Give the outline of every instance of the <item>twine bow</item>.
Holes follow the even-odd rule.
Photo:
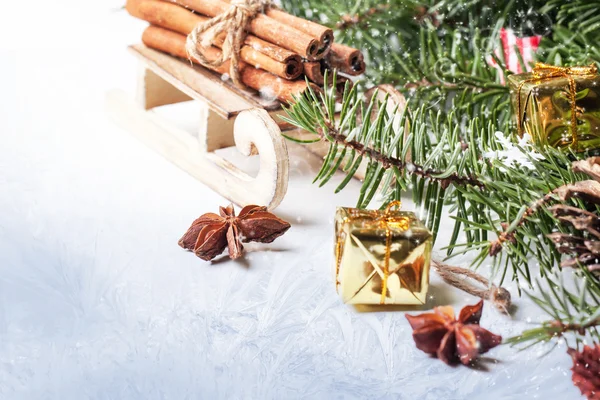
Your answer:
[[[578,141],[577,134],[576,84],[574,76],[596,75],[598,71],[596,65],[593,63],[588,66],[562,67],[554,66],[542,63],[536,63],[532,71],[534,77],[520,82],[517,95],[518,126],[519,134],[523,136],[523,113],[521,97],[522,88],[524,84],[532,82],[539,82],[559,78],[566,78],[569,83],[569,97],[571,109],[571,121],[572,145],[576,146]]]
[[[235,85],[244,88],[245,86],[241,81],[239,70],[240,52],[245,39],[247,26],[259,13],[263,13],[271,4],[271,0],[233,0],[229,9],[225,12],[207,21],[197,25],[187,38],[186,48],[188,55],[204,66],[217,68],[230,59],[230,75]],[[211,46],[215,39],[225,31],[226,37],[223,43],[221,56],[214,60],[210,60],[204,56],[201,50]]]
[[[447,265],[438,261],[432,260],[432,265],[442,279],[451,286],[482,299],[490,301],[497,309],[506,314],[509,314],[511,304],[511,295],[505,288],[494,285],[487,279],[473,271],[464,268]],[[470,279],[483,285],[479,286],[467,280]],[[464,275],[464,278],[459,277]]]

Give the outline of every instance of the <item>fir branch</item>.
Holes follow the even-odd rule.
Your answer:
[[[289,111],[289,121],[329,142],[330,150],[316,179],[323,186],[341,168],[346,175],[336,191],[342,190],[360,165],[366,162],[367,171],[356,206],[367,207],[380,187],[383,204],[399,198],[408,188],[427,225],[435,232],[440,221],[449,211],[455,220],[447,254],[455,255],[478,250],[473,266],[492,260],[492,272],[502,281],[507,277],[517,280],[519,291],[534,283],[535,275],[528,267],[533,257],[539,265],[539,276],[546,280],[534,301],[551,317],[541,328],[524,332],[519,341],[536,343],[558,335],[590,336],[600,342],[596,323],[600,317],[600,284],[593,271],[595,261],[582,254],[569,253],[573,258],[562,261],[566,254],[559,252],[552,239],[570,237],[589,240],[600,227],[581,228],[599,210],[576,196],[561,198],[556,189],[582,182],[585,177],[570,167],[572,161],[583,156],[550,149],[523,148],[513,135],[515,129],[506,80],[508,74],[499,37],[501,27],[511,28],[519,36],[544,35],[536,60],[556,65],[585,65],[592,61],[600,64],[600,5],[586,0],[470,0],[467,4],[460,0],[374,0],[327,2],[319,0],[283,0],[282,5],[293,12],[336,28],[336,40],[362,49],[367,62],[367,87],[391,81],[407,98],[412,112],[404,114],[399,124],[392,123],[393,117],[380,111],[371,119],[373,105],[346,92],[338,109],[329,93],[302,98]],[[530,158],[528,167],[486,155],[515,151]],[[581,267],[571,271],[577,290],[569,292],[561,278],[559,265]],[[474,180],[485,185],[443,184],[443,174]],[[487,239],[492,234],[498,235],[502,251],[489,253],[494,242]],[[530,156],[533,150],[543,154],[541,160]],[[411,163],[422,167],[417,174],[412,173]],[[570,208],[578,209],[571,214],[556,214]],[[499,69],[488,63],[493,58]],[[337,120],[333,111],[341,111]],[[498,137],[510,138],[507,143]]]
[[[590,329],[600,325],[600,317],[586,323],[565,323],[559,320],[552,321],[546,324],[551,329],[553,337],[559,337],[569,332],[575,332],[583,336]]]
[[[545,207],[553,200],[565,202],[573,198],[579,198],[583,200],[585,204],[593,204],[600,205],[600,157],[592,157],[585,160],[572,162],[572,171],[588,175],[597,180],[585,180],[560,186],[536,201],[531,205],[520,215],[518,219],[510,224],[511,230],[507,229],[499,235],[498,239],[491,244],[489,252],[490,256],[496,256],[502,249],[503,243],[508,242],[515,243],[515,236],[526,220]],[[600,240],[600,232],[593,228],[594,214],[572,207],[564,206],[560,206],[550,209],[560,221],[565,222],[573,223],[577,229],[585,229]],[[566,211],[572,213],[580,210],[580,214],[587,213],[586,217],[583,221],[563,216]],[[559,252],[562,252],[559,246],[563,235],[553,234],[555,235],[546,235],[557,245]],[[508,223],[502,225],[508,228]],[[585,225],[584,221],[589,223]]]
[[[573,276],[573,282],[565,282],[563,277],[557,273],[546,278],[547,283],[539,293],[539,295],[528,294],[531,299],[546,313],[552,318],[548,321],[541,323],[539,327],[527,330],[516,336],[508,339],[505,343],[513,345],[517,345],[529,342],[529,346],[538,343],[560,338],[568,342],[574,333],[575,340],[579,343],[584,337],[591,337],[593,341],[600,342],[600,334],[597,328],[600,326],[600,292],[594,278],[587,274],[580,276]],[[573,291],[568,290],[566,286],[571,286],[574,282],[577,288]]]
[[[347,174],[335,192],[344,189],[363,160],[368,160],[366,173],[356,207],[363,208],[368,206],[380,187],[384,205],[399,198],[403,189],[412,188],[414,202],[422,207],[424,221],[436,236],[445,204],[451,204],[456,212],[455,223],[448,254],[457,255],[477,248],[482,253],[474,259],[476,264],[484,261],[489,254],[490,242],[486,239],[490,232],[499,234],[502,221],[516,221],[525,210],[522,203],[532,203],[539,195],[562,185],[577,181],[577,176],[564,170],[571,162],[560,152],[546,154],[541,160],[530,155],[532,148],[523,149],[512,143],[502,144],[496,137],[498,128],[492,123],[493,115],[485,122],[473,115],[476,111],[467,106],[461,120],[457,119],[454,113],[432,112],[422,106],[411,112],[388,112],[381,104],[360,99],[355,86],[342,95],[339,115],[335,115],[335,93],[329,89],[318,95],[311,90],[289,108],[287,121],[314,134],[316,139],[330,142],[330,150],[315,181],[324,186],[340,167]],[[514,241],[504,246],[506,257],[495,257],[501,276],[505,276],[507,268],[514,267],[513,278],[531,280],[527,257],[532,247],[544,269],[550,270],[560,256],[552,246],[552,241],[545,236],[552,232],[556,221],[548,216],[538,215],[535,220],[526,220],[508,230],[515,230]],[[507,151],[511,147],[529,159],[535,170],[517,165],[506,165],[501,160],[483,155],[490,153]],[[466,232],[467,242],[463,245],[456,244],[461,230]],[[465,247],[456,253],[457,246]]]
[[[523,226],[528,219],[549,204],[554,199],[556,194],[562,188],[557,188],[536,201],[532,204],[521,214],[517,220],[510,224],[512,228],[508,231],[509,224],[503,223],[502,225],[505,229],[498,237],[495,241],[491,242],[489,249],[489,256],[496,256],[502,249],[504,243],[509,242],[513,244],[517,241],[515,237],[519,232],[519,228]]]
[[[556,19],[557,23],[567,27],[572,30],[580,32],[591,37],[600,36],[600,4],[597,2],[591,2],[588,0],[572,0],[565,2],[562,0],[550,0],[539,10],[543,13],[550,14],[556,14]]]
[[[484,188],[484,183],[479,180],[473,175],[461,176],[455,172],[448,175],[441,171],[428,168],[393,157],[388,156],[373,148],[353,140],[348,140],[346,135],[342,134],[330,121],[325,121],[327,131],[325,132],[322,127],[317,128],[317,132],[322,140],[328,139],[363,156],[367,156],[372,160],[380,164],[386,170],[392,167],[396,167],[400,171],[409,170],[411,174],[415,175],[430,181],[436,181],[440,183],[444,189],[451,185],[471,186],[475,187]]]
[[[536,344],[540,342],[546,342],[553,339],[562,338],[569,333],[575,333],[581,336],[585,336],[589,332],[596,329],[600,324],[600,319],[595,319],[586,323],[566,323],[560,320],[554,320],[543,323],[539,328],[532,329],[524,331],[520,335],[510,338],[505,341],[506,344],[515,345],[521,344],[527,342],[532,342]]]

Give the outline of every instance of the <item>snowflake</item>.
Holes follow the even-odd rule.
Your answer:
[[[487,159],[496,159],[502,161],[507,165],[511,165],[520,166],[531,170],[535,169],[530,159],[539,160],[543,159],[542,155],[534,151],[531,145],[531,139],[529,135],[525,135],[519,139],[518,144],[514,144],[511,140],[509,136],[505,136],[503,132],[496,132],[495,135],[498,141],[504,150],[501,150],[485,152],[483,156]]]

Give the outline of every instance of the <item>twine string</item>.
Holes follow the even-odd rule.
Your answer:
[[[482,299],[490,301],[497,309],[508,315],[511,304],[511,297],[510,292],[503,288],[490,283],[489,280],[471,270],[464,268],[447,265],[433,259],[431,264],[439,275],[445,282],[458,289]],[[481,287],[468,280],[479,282]]]
[[[245,39],[247,26],[257,15],[265,12],[271,5],[271,0],[233,0],[229,9],[221,14],[197,25],[187,37],[186,48],[189,57],[209,68],[217,68],[223,65],[226,61],[230,59],[230,76],[236,86],[246,88],[240,77],[240,52]],[[220,56],[213,60],[209,59],[203,54],[203,50],[211,46],[217,37],[225,31],[226,36],[222,46],[222,51]]]

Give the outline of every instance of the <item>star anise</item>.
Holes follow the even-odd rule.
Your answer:
[[[239,216],[236,215],[232,204],[227,207],[220,207],[220,215],[213,213],[206,213],[194,221],[188,230],[179,241],[179,245],[185,249],[192,251],[203,260],[209,261],[221,254],[228,247],[230,258],[235,259],[241,257],[243,250],[242,242],[253,242],[270,243],[283,234],[290,228],[290,224],[280,219],[268,211],[266,207],[253,205],[246,206],[240,212]]]
[[[414,316],[405,315],[413,329],[413,335],[417,348],[429,354],[434,355],[447,364],[453,364],[459,361],[466,366],[481,354],[500,344],[502,340],[501,336],[496,335],[479,326],[479,322],[482,314],[483,302],[481,300],[478,304],[464,307],[456,320],[453,308],[449,306],[435,307],[433,313],[426,313]]]
[[[586,346],[580,351],[573,349],[569,349],[568,354],[573,358],[572,377],[574,385],[580,389],[582,394],[589,400],[600,400],[600,346],[597,345],[593,347]]]

